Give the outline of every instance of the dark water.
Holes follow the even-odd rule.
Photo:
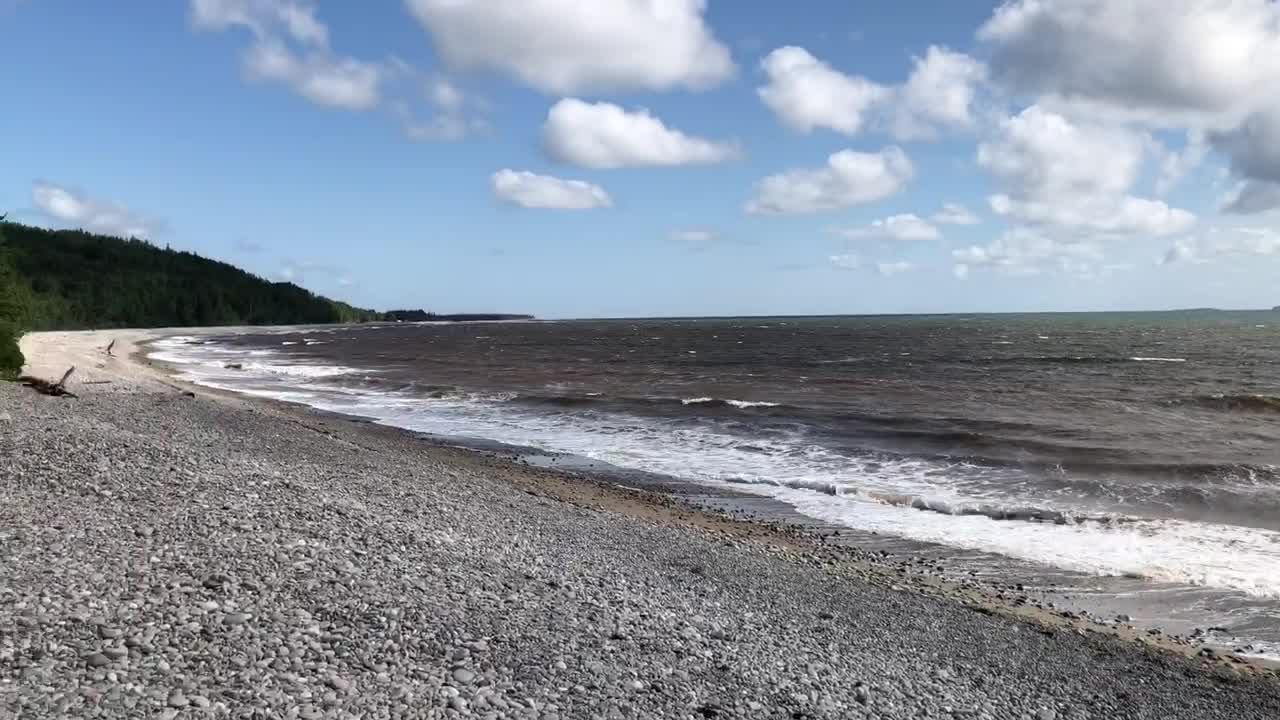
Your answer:
[[[172,344],[165,352],[202,381],[284,397],[428,432],[493,440],[579,454],[615,465],[734,487],[776,498],[825,522],[1088,573],[1178,583],[1270,600],[1280,593],[1280,312],[588,321],[362,327],[229,336],[209,345]]]

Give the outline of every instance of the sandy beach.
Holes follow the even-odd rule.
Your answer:
[[[13,383],[0,388],[0,717],[577,718],[967,718],[1055,720],[1097,718],[1280,718],[1280,679],[1268,668],[1118,625],[1103,626],[1000,597],[995,589],[950,585],[847,547],[830,547],[804,533],[697,511],[664,495],[513,463],[500,457],[431,444],[406,431],[186,385],[144,359],[140,344],[176,330],[32,334],[22,339],[31,374],[54,378],[74,364],[73,399],[45,397]]]

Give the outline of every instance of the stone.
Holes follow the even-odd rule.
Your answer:
[[[174,690],[169,696],[167,702],[168,705],[173,708],[181,708],[185,707],[190,703],[181,690]]]
[[[110,664],[111,660],[104,653],[94,653],[87,656],[85,662],[90,667],[102,667]]]
[[[462,684],[470,684],[475,677],[475,673],[465,668],[458,668],[452,672],[451,676],[455,682]]]

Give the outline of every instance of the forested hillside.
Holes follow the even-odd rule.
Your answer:
[[[380,314],[321,297],[291,283],[271,282],[230,265],[191,253],[161,248],[141,240],[125,240],[73,230],[50,230],[6,222],[0,224],[7,248],[10,275],[0,266],[0,313],[8,313],[23,330],[259,324],[293,324],[350,322],[380,319]]]
[[[19,322],[25,313],[26,296],[24,286],[9,263],[9,257],[4,236],[5,223],[0,222],[0,379],[8,379],[17,375],[23,364],[23,357],[18,347]]]

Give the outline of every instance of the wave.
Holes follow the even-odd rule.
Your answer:
[[[1132,357],[1128,359],[1137,362],[1156,362],[1179,363],[1187,362],[1186,358],[1156,357]]]
[[[697,397],[695,398],[680,399],[681,405],[728,406],[743,409],[757,407],[780,407],[779,403],[760,401],[751,401],[732,399],[720,399],[708,397]]]
[[[882,504],[959,517],[980,516],[994,520],[1048,523],[1060,525],[1072,525],[1087,522],[1114,525],[1125,522],[1124,516],[1113,514],[1089,514],[1081,512],[1024,505],[1012,506],[968,500],[950,500],[919,495],[858,488],[831,481],[805,479],[776,481],[767,479],[727,478],[726,482],[737,485],[767,485],[792,489],[813,491],[835,497],[858,498]]]
[[[637,400],[565,393],[533,398],[490,394],[472,397],[456,388],[423,386],[392,397],[397,380],[342,367],[343,374],[317,381],[304,377],[247,373],[196,366],[195,380],[247,392],[290,399],[423,433],[489,440],[548,451],[571,453],[622,468],[666,475],[772,497],[811,517],[865,531],[993,553],[1096,574],[1167,575],[1178,580],[1260,594],[1280,594],[1274,570],[1280,559],[1280,533],[1236,525],[1142,516],[1133,505],[1124,505],[1123,516],[1106,516],[1108,506],[1082,500],[1077,492],[1057,492],[1022,469],[976,468],[950,458],[942,462],[918,455],[854,454],[799,436],[762,436],[758,418],[797,413],[795,408],[735,406],[729,398],[677,397],[640,399],[655,406],[656,418],[629,412],[602,422],[583,413],[548,412],[522,403],[631,403]],[[669,419],[686,406],[699,415],[697,426],[670,424]],[[717,408],[732,422],[701,422]],[[433,391],[461,401],[435,401],[423,395]],[[211,359],[204,348],[181,348],[204,360]],[[350,392],[325,392],[326,386],[350,388]],[[315,373],[315,366],[295,366],[305,374]],[[746,436],[729,425],[746,427]]]
[[[1280,414],[1280,396],[1261,394],[1238,394],[1216,393],[1171,400],[1170,405],[1188,405],[1211,410],[1234,413]]]

